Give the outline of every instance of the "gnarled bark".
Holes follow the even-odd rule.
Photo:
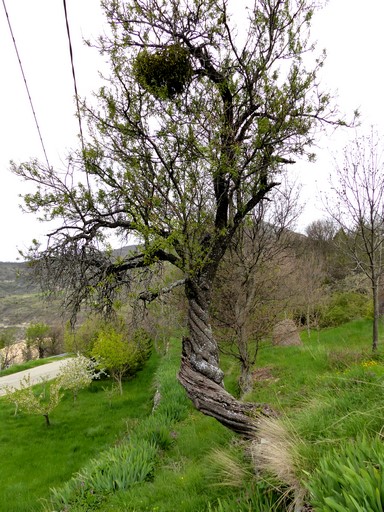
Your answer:
[[[187,282],[186,291],[189,304],[188,319],[188,324],[190,336],[183,339],[181,366],[178,378],[197,409],[203,413],[216,419],[225,426],[247,438],[253,438],[257,431],[258,415],[262,414],[267,415],[272,411],[265,405],[240,402],[224,389],[223,379],[224,375],[219,366],[219,357],[218,348],[211,329],[209,313],[210,283],[206,280],[198,282]]]

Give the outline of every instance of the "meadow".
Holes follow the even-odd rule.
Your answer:
[[[382,346],[374,357],[370,350],[371,324],[368,320],[357,320],[337,328],[302,334],[303,345],[296,347],[276,347],[267,343],[261,346],[254,376],[254,389],[245,399],[271,404],[277,417],[267,419],[261,426],[262,435],[276,450],[256,456],[251,445],[234,435],[215,421],[194,410],[176,379],[180,352],[180,341],[174,338],[166,355],[153,354],[146,366],[135,378],[124,383],[123,397],[111,393],[109,381],[94,382],[90,388],[81,392],[77,403],[68,395],[52,414],[52,426],[47,429],[41,416],[14,415],[12,407],[0,401],[2,477],[0,487],[0,510],[12,512],[68,511],[197,512],[267,512],[288,510],[293,501],[320,511],[380,511],[384,497],[384,484],[381,470],[384,465],[384,451],[381,447],[381,434],[384,424],[384,370]],[[233,361],[223,358],[227,388],[236,392],[237,367]],[[331,479],[336,470],[350,479],[345,482]],[[356,466],[350,466],[350,453],[356,454]],[[160,398],[157,408],[153,408],[156,389]]]

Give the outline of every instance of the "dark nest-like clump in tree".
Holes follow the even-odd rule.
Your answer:
[[[173,98],[177,95],[181,94],[189,83],[193,74],[189,51],[185,48],[178,44],[173,44],[160,49],[153,53],[149,52],[145,49],[139,52],[134,63],[134,70],[136,78],[140,85],[156,98],[164,100]]]

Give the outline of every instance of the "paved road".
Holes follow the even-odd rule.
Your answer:
[[[0,377],[0,396],[5,395],[4,387],[9,386],[18,387],[20,380],[22,380],[24,376],[30,374],[31,380],[31,384],[39,383],[41,378],[53,379],[57,374],[61,365],[66,361],[64,360],[57,361],[19,372],[6,376]]]

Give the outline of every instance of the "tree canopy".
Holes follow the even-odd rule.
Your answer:
[[[248,412],[253,406],[239,403],[224,390],[216,343],[210,326],[209,307],[212,285],[219,264],[232,238],[247,216],[281,182],[281,174],[296,158],[306,155],[311,159],[316,126],[321,122],[340,124],[328,93],[319,88],[318,73],[326,56],[323,52],[310,63],[314,48],[309,38],[310,24],[317,2],[302,0],[256,0],[253,6],[244,10],[244,22],[237,28],[226,0],[103,0],[103,6],[110,30],[97,41],[101,53],[109,59],[112,72],[97,94],[98,104],[95,108],[84,101],[82,114],[88,123],[88,135],[83,151],[71,153],[66,171],[48,168],[36,160],[14,167],[14,172],[37,185],[36,191],[25,196],[25,209],[41,212],[44,220],[53,220],[58,227],[49,234],[47,247],[34,247],[30,254],[36,273],[50,290],[66,289],[66,305],[76,312],[86,299],[102,310],[112,306],[116,292],[130,282],[130,271],[150,266],[160,261],[169,262],[181,271],[189,308],[188,319],[189,337],[184,338],[182,364],[179,378],[197,407],[238,432],[249,436],[256,427]],[[120,258],[105,250],[109,231],[127,241],[131,235],[141,244],[136,252]],[[161,290],[150,293],[153,299]]]

